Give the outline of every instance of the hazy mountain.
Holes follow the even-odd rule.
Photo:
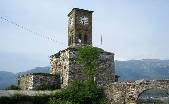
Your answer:
[[[129,80],[146,79],[164,79],[168,78],[169,80],[169,60],[165,60],[151,59],[144,59],[142,60],[137,60],[121,61],[115,61],[116,67],[116,71],[119,76],[120,76],[120,80]]]
[[[120,77],[120,80],[130,80],[147,79],[169,79],[169,60],[165,60],[151,59],[144,59],[142,60],[138,60],[120,61],[115,61],[116,67],[116,75],[117,73]],[[25,72],[21,72],[16,74],[10,73],[11,72],[0,71],[0,88],[3,88],[9,86],[11,84],[15,84],[16,80],[16,76],[28,73],[35,72],[49,72],[49,67],[36,67],[36,68],[29,70]]]
[[[11,85],[11,84],[15,84],[16,82],[15,77],[16,79],[16,75],[13,73],[4,71],[0,71],[0,89],[3,89]]]
[[[51,67],[36,67],[36,68],[29,70],[25,72],[20,72],[16,74],[17,76],[29,73],[36,72],[42,72],[49,73],[49,68]]]

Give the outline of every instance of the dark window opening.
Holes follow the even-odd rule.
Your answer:
[[[64,66],[64,69],[66,69],[66,66]]]
[[[73,44],[73,36],[71,36],[71,44]]]
[[[79,35],[79,39],[82,39],[82,35],[80,33]]]
[[[87,43],[88,37],[87,35],[84,35],[84,43]]]
[[[20,85],[20,80],[18,80],[18,85]]]
[[[71,37],[69,37],[69,41],[68,43],[70,46],[71,42]]]

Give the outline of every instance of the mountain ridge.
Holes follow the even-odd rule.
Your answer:
[[[120,61],[116,60],[115,62],[116,74],[120,76],[119,80],[133,80],[148,79],[146,80],[155,79],[169,79],[169,60],[151,59],[143,59],[141,60],[136,60]],[[45,72],[49,73],[49,68],[51,68],[47,66],[45,67],[37,67],[24,72],[20,72],[15,74],[11,72],[4,71],[0,71],[0,88],[3,89],[6,87],[10,86],[12,84],[16,84],[16,77],[21,75],[23,74],[35,72]]]

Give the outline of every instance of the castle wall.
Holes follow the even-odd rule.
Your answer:
[[[130,81],[120,82],[116,82],[111,84],[106,87],[105,88],[105,94],[107,98],[111,104],[137,104],[137,101],[139,96],[143,91],[154,88],[165,90],[169,95],[169,80],[137,80],[135,81]]]
[[[69,58],[70,56],[69,61],[69,78],[68,83],[71,83],[72,81],[79,80],[85,80],[85,75],[83,74],[81,66],[77,63],[77,49],[75,48],[71,48],[69,51]]]
[[[81,66],[77,63],[77,48],[68,48],[56,54],[51,56],[50,62],[51,64],[51,74],[60,74],[62,81],[61,87],[62,85],[62,87],[66,86],[73,81],[78,80],[85,80],[86,78],[86,77],[83,73]],[[112,53],[107,52],[103,52],[100,56],[98,68],[97,67],[95,79],[98,85],[105,86],[103,85],[109,84],[115,81],[115,73],[114,58],[114,54]]]
[[[65,50],[58,52],[58,53],[51,56],[50,57],[50,62],[51,66],[50,71],[51,74],[56,75],[56,74],[60,75],[60,82],[62,87],[63,85],[66,86],[68,82],[69,77],[68,73],[69,75],[69,50],[65,49]]]
[[[107,52],[103,51],[105,52],[101,53],[99,61],[99,65],[96,72],[96,81],[98,84],[99,85],[104,86],[113,82],[115,82],[115,67],[114,58],[114,54],[109,52]]]
[[[34,88],[33,87],[33,75],[24,75],[17,78],[18,87],[22,89],[22,90],[26,90]]]
[[[102,52],[104,53],[101,53],[100,57],[98,61],[99,61],[98,68],[97,66],[96,73],[95,78],[94,78],[98,85],[103,86],[107,84],[109,84],[115,81],[115,73],[114,58],[114,54],[112,53],[106,52]],[[83,80],[87,79],[85,75],[84,76],[81,66],[79,64],[78,65],[76,60],[77,58],[77,50],[72,50],[70,51],[70,55],[69,72],[69,82],[76,80]]]
[[[59,87],[60,83],[60,79],[57,75],[53,75],[46,73],[29,73],[31,74],[27,74],[23,76],[17,78],[18,80],[18,87],[22,89],[23,90],[34,90],[43,89],[44,87],[55,86],[57,87],[55,88]]]

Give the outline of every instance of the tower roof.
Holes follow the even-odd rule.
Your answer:
[[[72,11],[67,15],[69,16],[72,12],[77,11],[81,11],[93,13],[94,11],[85,10],[85,9],[73,8]]]

